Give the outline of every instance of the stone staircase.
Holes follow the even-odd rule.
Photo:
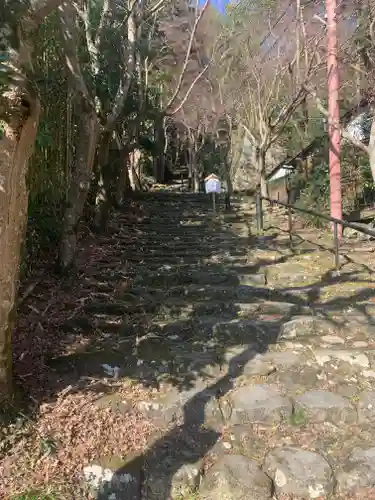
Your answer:
[[[112,457],[116,465],[108,476],[108,465],[98,464],[106,478],[95,490],[97,498],[135,500],[200,499],[204,500],[375,499],[375,446],[372,442],[375,419],[375,363],[374,326],[375,282],[372,277],[370,252],[360,263],[352,256],[344,257],[340,275],[332,273],[333,257],[324,233],[300,231],[291,248],[288,235],[272,228],[258,237],[254,231],[254,208],[251,198],[234,198],[232,213],[225,214],[222,206],[216,218],[212,214],[210,200],[203,195],[160,193],[143,194],[138,200],[147,216],[132,223],[120,214],[113,219],[111,234],[100,238],[101,255],[89,269],[82,264],[85,286],[82,290],[82,314],[66,321],[66,329],[91,329],[100,333],[100,341],[81,357],[57,357],[49,362],[56,370],[75,369],[80,375],[93,376],[100,372],[102,362],[118,367],[120,376],[153,388],[146,400],[122,401],[118,394],[106,395],[97,403],[110,406],[111,411],[142,412],[160,428],[141,457]],[[266,219],[267,226],[282,225],[287,221],[283,214]]]

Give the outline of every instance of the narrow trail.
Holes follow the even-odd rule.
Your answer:
[[[212,217],[210,200],[202,195],[161,193],[144,194],[113,215],[108,234],[83,242],[76,273],[62,282],[47,280],[49,288],[38,287],[23,305],[15,341],[16,372],[37,405],[45,406],[43,429],[58,437],[57,466],[43,459],[54,473],[65,458],[68,448],[84,447],[64,473],[75,480],[83,470],[90,488],[72,498],[88,498],[140,500],[197,499],[207,500],[366,499],[375,498],[375,448],[372,443],[375,408],[374,284],[370,260],[360,264],[347,257],[339,276],[332,275],[332,255],[321,237],[301,231],[292,248],[282,228],[283,216],[273,214],[267,224],[277,226],[260,237],[252,235],[254,216],[250,198],[234,198],[233,212]],[[83,426],[81,410],[72,413],[70,405],[85,394],[92,436],[90,447],[73,432]],[[69,436],[57,427],[58,407],[73,414],[77,426]],[[30,332],[33,332],[33,357],[29,352]],[[116,366],[118,378],[105,373]],[[90,440],[90,429],[84,429],[85,440]]]

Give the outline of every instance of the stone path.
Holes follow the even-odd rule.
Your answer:
[[[104,335],[117,335],[120,340],[113,352],[95,351],[81,359],[75,358],[75,369],[86,374],[99,370],[105,354],[105,362],[118,368],[119,375],[153,387],[152,397],[144,401],[121,401],[116,395],[106,396],[100,403],[109,405],[113,411],[143,411],[160,429],[140,458],[113,457],[113,466],[96,464],[85,472],[89,482],[101,475],[106,479],[96,489],[98,498],[135,500],[200,499],[204,500],[375,499],[375,445],[373,435],[375,408],[374,284],[369,267],[347,262],[340,276],[331,275],[332,253],[319,247],[321,242],[296,242],[291,250],[287,236],[269,231],[260,237],[251,236],[253,224],[253,206],[247,198],[234,200],[234,213],[212,219],[209,200],[202,195],[155,193],[141,198],[149,217],[140,223],[113,228],[113,234],[101,240],[102,247],[117,238],[117,255],[107,255],[97,262],[97,269],[86,276],[88,289],[83,316],[67,321],[67,327],[94,327]],[[117,287],[117,301],[109,301],[106,293]]]

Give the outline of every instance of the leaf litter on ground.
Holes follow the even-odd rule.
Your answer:
[[[151,422],[134,410],[122,413],[94,404],[99,397],[109,392],[115,392],[134,406],[138,398],[147,398],[150,390],[127,379],[117,380],[105,378],[105,372],[96,380],[91,377],[79,377],[75,370],[69,367],[62,374],[50,368],[47,360],[59,356],[81,352],[98,342],[101,350],[105,341],[112,346],[117,340],[116,336],[103,337],[96,329],[86,331],[78,328],[67,331],[63,326],[69,318],[82,314],[84,302],[90,292],[86,279],[101,266],[105,270],[105,263],[119,258],[117,234],[122,231],[120,224],[114,218],[111,222],[112,244],[101,245],[99,237],[89,236],[80,240],[76,270],[69,276],[60,278],[49,271],[53,267],[47,263],[45,272],[41,273],[42,266],[38,266],[38,283],[32,287],[33,276],[22,286],[20,297],[27,293],[20,306],[18,320],[13,339],[13,349],[15,378],[21,390],[28,409],[23,414],[23,419],[16,432],[14,422],[0,430],[0,443],[7,432],[6,446],[0,448],[0,499],[29,500],[51,500],[89,498],[76,493],[81,489],[83,468],[106,456],[124,457],[142,452],[155,430]],[[130,206],[129,219],[137,222],[142,214],[142,207],[138,204]],[[116,286],[108,287],[108,294],[116,295]],[[122,222],[126,215],[120,214]]]

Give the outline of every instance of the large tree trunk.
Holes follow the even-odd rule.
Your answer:
[[[0,403],[5,403],[12,393],[12,369],[11,336],[16,310],[15,300],[17,295],[21,248],[26,224],[28,195],[26,181],[29,160],[34,148],[40,112],[39,102],[35,100],[31,102],[14,90],[4,94],[1,100],[5,103],[8,115],[6,119],[3,134],[0,143],[0,254],[1,258],[0,273]]]
[[[40,105],[37,97],[27,92],[27,79],[23,77],[27,73],[28,78],[32,78],[31,58],[33,49],[32,39],[38,26],[48,14],[58,7],[59,0],[36,0],[32,2],[14,2],[16,10],[2,4],[2,18],[0,24],[0,42],[2,54],[2,83],[13,80],[14,86],[0,89],[0,117],[2,128],[0,136],[0,315],[0,404],[5,405],[12,395],[12,365],[11,336],[16,310],[15,303],[19,278],[21,248],[26,226],[28,197],[26,181],[29,160],[34,149],[40,114]],[[13,79],[17,74],[17,80]]]
[[[96,114],[93,109],[84,109],[81,114],[81,121],[78,135],[73,169],[63,221],[63,227],[61,236],[59,262],[61,271],[66,271],[73,265],[76,252],[78,225],[82,216],[87,196],[89,191],[94,160],[99,131],[99,126]]]
[[[107,225],[111,204],[111,182],[115,180],[111,178],[111,174],[116,170],[111,168],[108,163],[109,151],[112,133],[107,131],[102,134],[98,154],[98,162],[97,166],[99,173],[99,177],[98,188],[96,198],[95,209],[94,226],[96,230],[104,231]]]
[[[369,156],[369,160],[373,181],[375,184],[375,120],[373,120],[371,128],[369,145],[368,146]]]
[[[128,148],[123,148],[120,152],[119,158],[118,173],[118,181],[116,187],[115,202],[118,209],[123,202],[126,196],[126,194],[132,191],[129,176],[128,166],[129,162],[129,153]]]
[[[195,149],[194,148],[195,146],[194,143],[190,150],[190,154],[189,155],[190,159],[192,182],[192,191],[196,193],[200,192],[199,191],[199,178],[197,161],[197,157]]]
[[[258,183],[260,186],[261,195],[264,197],[268,197],[268,186],[266,180],[266,164],[265,160],[266,154],[262,149],[257,149],[256,154],[256,158],[258,177]]]
[[[141,154],[140,150],[136,149],[130,153],[129,158],[128,167],[129,165],[129,171],[128,169],[130,184],[133,191],[142,191],[142,184],[137,172]]]
[[[231,200],[233,193],[233,185],[231,175],[230,166],[228,158],[228,152],[227,152],[224,157],[224,173],[226,185],[225,204],[226,210],[230,210],[231,206]]]

